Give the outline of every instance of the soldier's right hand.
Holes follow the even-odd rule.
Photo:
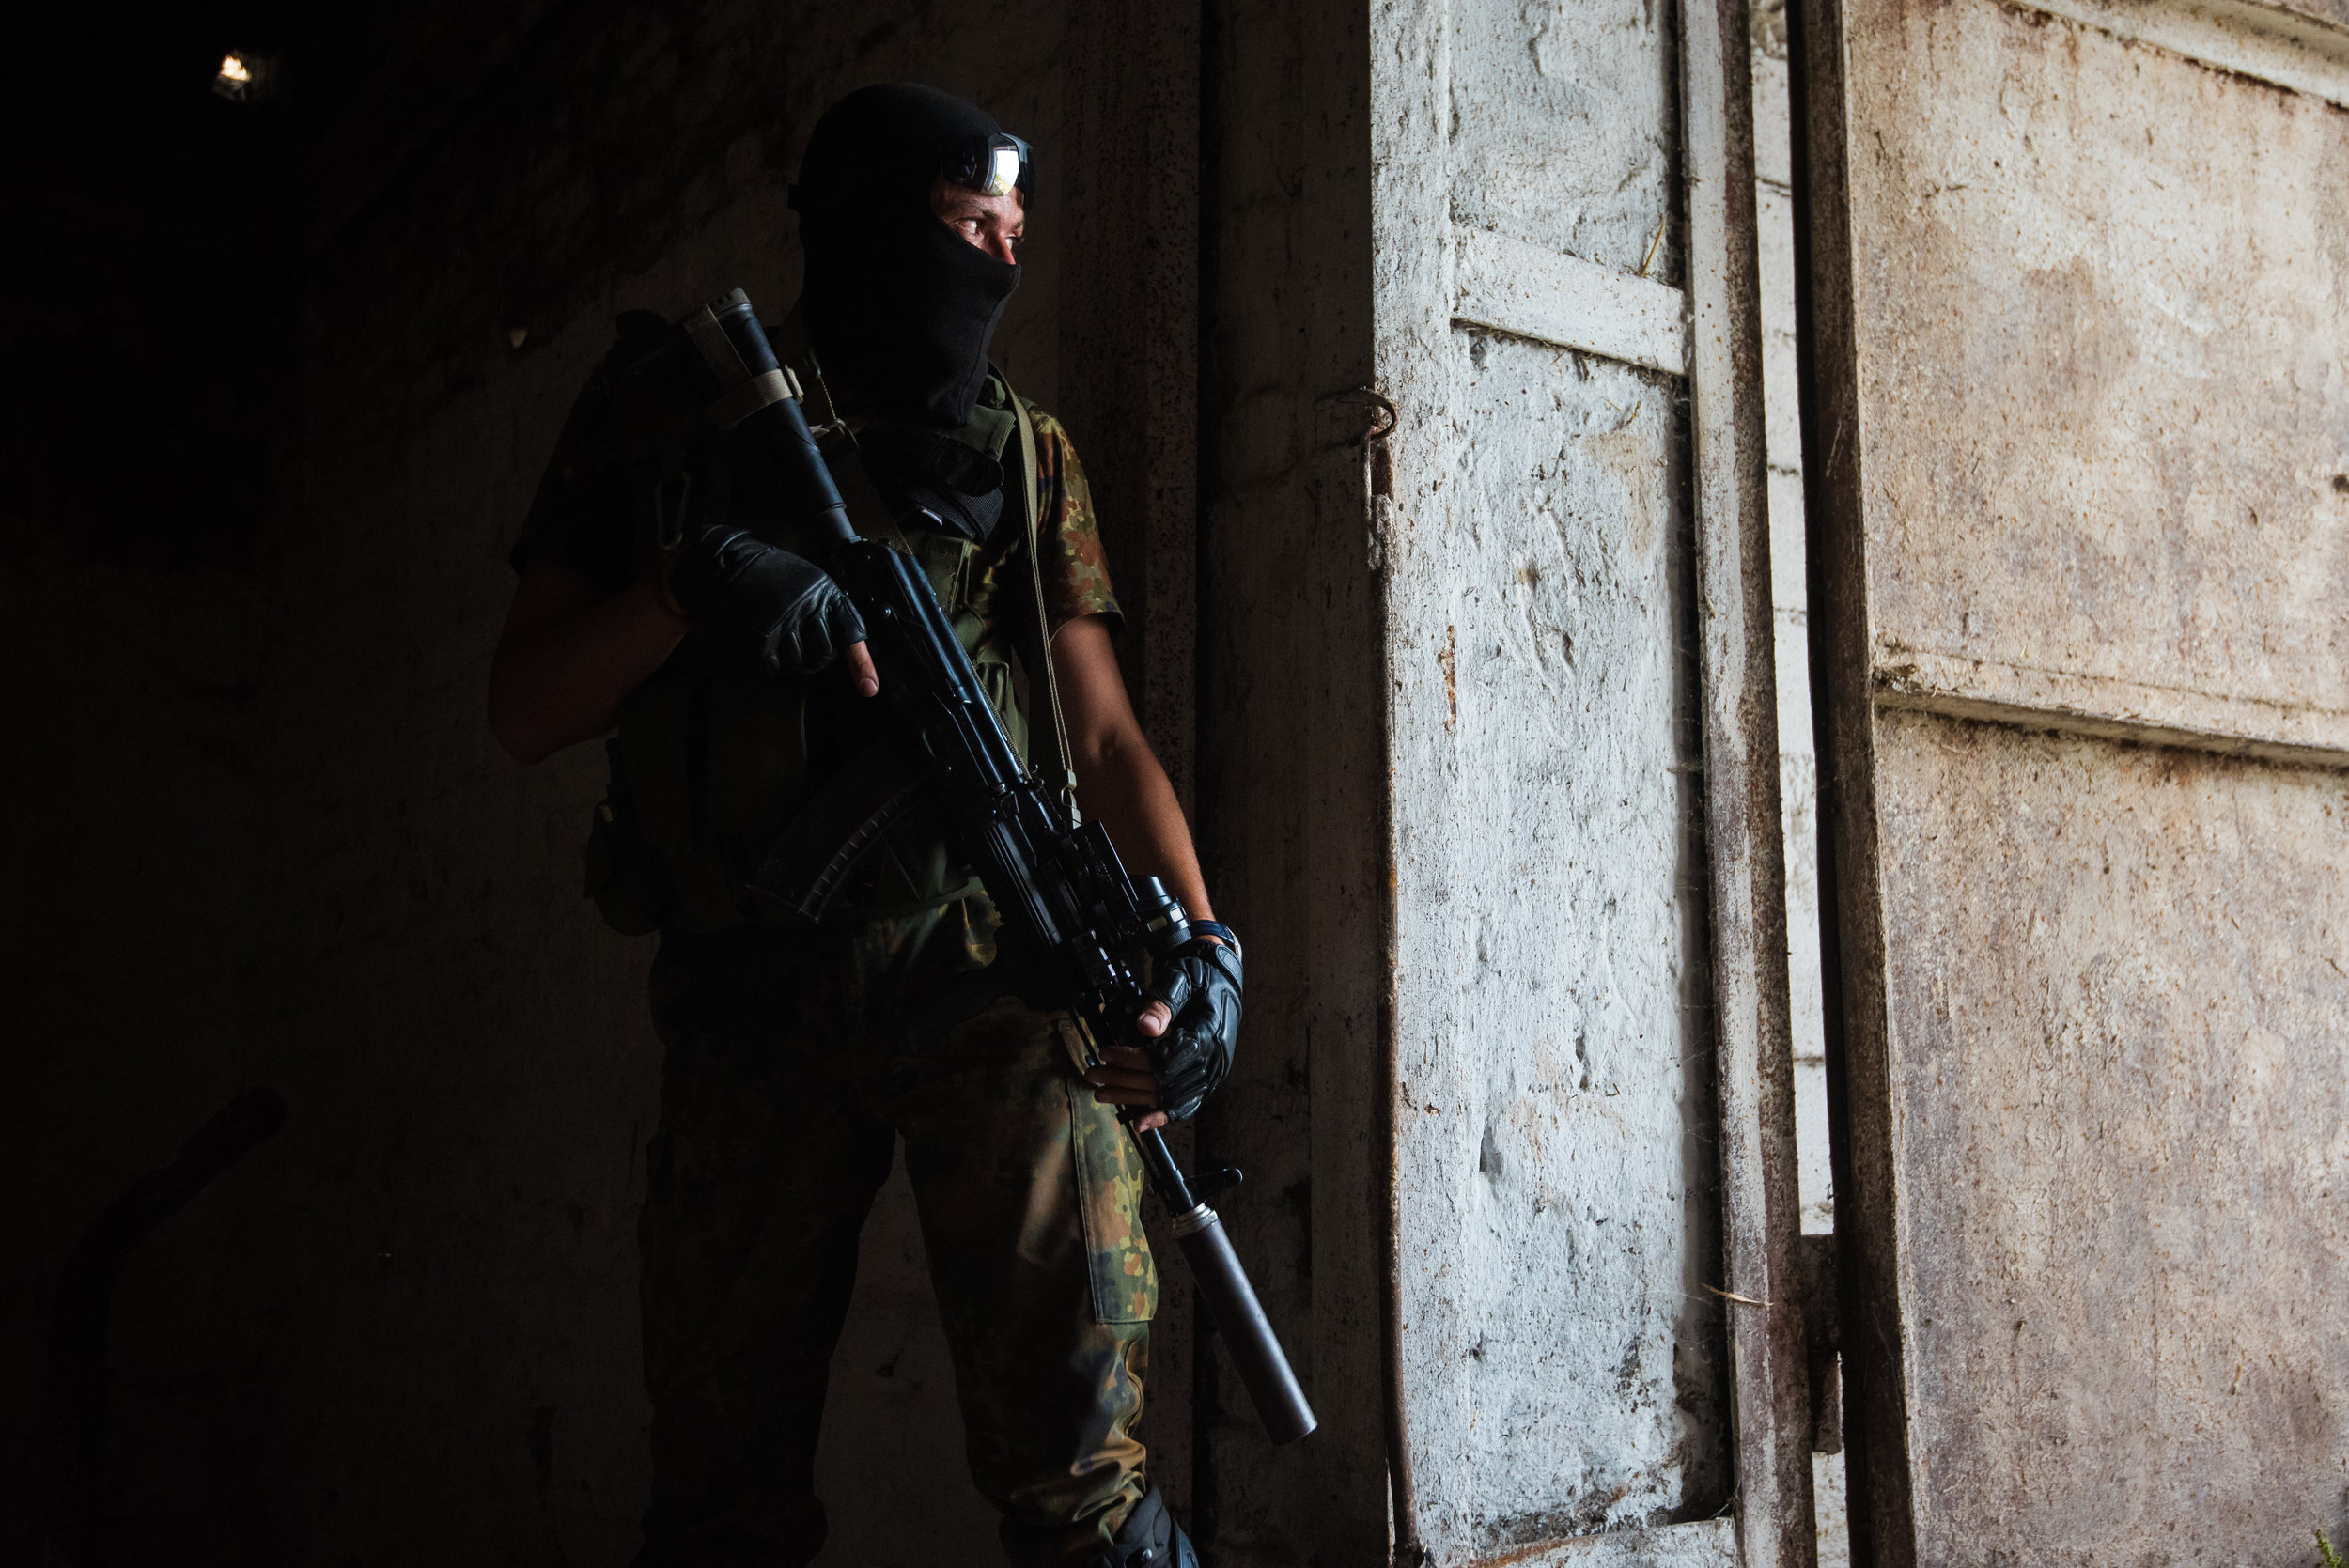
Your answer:
[[[1242,959],[1237,943],[1211,939],[1203,932],[1173,954],[1153,963],[1152,1006],[1139,1022],[1156,1081],[1156,1104],[1172,1120],[1188,1119],[1225,1081],[1232,1068],[1241,1014]],[[1218,924],[1214,930],[1227,936],[1228,929]],[[1194,922],[1195,931],[1211,924]]]
[[[854,606],[835,581],[806,558],[764,543],[741,528],[719,526],[708,529],[677,551],[668,565],[666,587],[680,609],[709,632],[723,649],[762,673],[815,672],[844,657],[854,685],[866,696],[878,691],[878,680],[864,644],[865,628]]]

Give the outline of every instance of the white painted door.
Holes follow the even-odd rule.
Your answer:
[[[1703,551],[1691,476],[1691,254],[1679,17],[1643,0],[1454,0],[1375,8],[1372,38],[1373,287],[1377,386],[1396,406],[1392,493],[1377,498],[1370,551],[1383,571],[1396,912],[1393,958],[1403,1362],[1420,1530],[1436,1562],[1735,1562],[1732,1342],[1722,1314],[1723,1193],[1706,810]],[[1750,433],[1756,527],[1761,481],[1758,404]],[[1766,691],[1767,579],[1759,598]],[[1762,822],[1776,844],[1775,782]]]

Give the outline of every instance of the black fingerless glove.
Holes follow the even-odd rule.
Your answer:
[[[1155,965],[1152,996],[1167,1004],[1173,1017],[1166,1032],[1155,1040],[1144,1040],[1158,1085],[1159,1107],[1173,1120],[1188,1119],[1224,1082],[1232,1067],[1241,1013],[1242,961],[1236,939],[1221,945],[1196,937]],[[1193,922],[1194,930],[1213,923]],[[1216,935],[1227,935],[1219,925]]]
[[[671,569],[670,591],[679,606],[707,629],[724,651],[765,674],[819,671],[851,644],[865,638],[866,630],[853,604],[832,578],[802,556],[765,544],[743,529],[719,526],[707,530],[678,551]]]

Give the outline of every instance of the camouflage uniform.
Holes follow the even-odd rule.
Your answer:
[[[852,1290],[859,1234],[901,1136],[957,1377],[972,1479],[1003,1514],[1002,1541],[1016,1563],[1072,1561],[1111,1538],[1147,1489],[1138,1420],[1158,1282],[1139,1217],[1143,1173],[1129,1136],[1082,1080],[1053,1020],[1020,1002],[993,973],[995,914],[975,892],[913,913],[807,928],[746,922],[717,930],[664,929],[651,981],[653,1019],[665,1048],[661,1110],[641,1219],[643,1326],[655,1477],[640,1568],[806,1563],[826,1534],[812,1476],[828,1368]],[[513,559],[565,564],[616,592],[642,565],[609,473],[598,464],[610,441],[593,382],[566,429]],[[1041,555],[1050,623],[1117,611],[1082,470],[1064,427],[1037,411]],[[995,638],[1034,604],[1016,494],[974,573],[969,603]],[[1006,411],[997,381],[982,403]]]

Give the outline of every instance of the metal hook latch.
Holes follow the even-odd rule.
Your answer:
[[[1366,552],[1369,568],[1376,572],[1383,567],[1383,532],[1378,515],[1378,501],[1392,496],[1393,489],[1392,459],[1386,440],[1397,427],[1398,415],[1394,403],[1373,388],[1363,387],[1361,393],[1370,405],[1372,417],[1361,438],[1364,513],[1368,534]]]

